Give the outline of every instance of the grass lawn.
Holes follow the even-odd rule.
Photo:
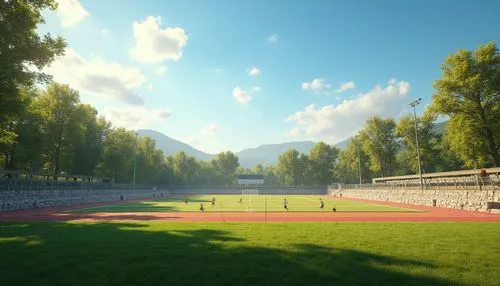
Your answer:
[[[204,195],[202,196],[189,196],[187,205],[184,204],[185,197],[178,196],[155,200],[86,208],[75,209],[71,212],[154,212],[177,211],[199,211],[200,205],[203,202],[206,211],[265,211],[267,201],[267,211],[283,211],[283,199],[286,198],[289,202],[288,206],[290,211],[331,211],[334,205],[339,212],[407,212],[416,210],[351,201],[341,200],[336,200],[330,196],[294,195],[283,196],[283,195],[222,195],[216,195],[216,205],[212,206],[210,202],[213,196]],[[320,209],[320,197],[324,199],[325,205],[324,210]],[[243,203],[238,203],[241,197]]]
[[[159,222],[137,223],[0,223],[0,285],[201,285],[451,285],[498,285],[500,278],[499,244],[500,224],[496,223],[271,223],[181,223]]]

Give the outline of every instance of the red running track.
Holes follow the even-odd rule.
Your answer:
[[[420,206],[359,199],[335,198],[337,199],[361,201],[366,203],[379,204],[420,210],[423,212],[331,212],[327,211],[321,212],[270,212],[266,213],[262,212],[108,212],[86,213],[72,213],[67,211],[75,208],[75,206],[67,207],[0,212],[0,221],[86,221],[90,222],[133,221],[166,221],[199,222],[215,221],[220,222],[309,222],[370,221],[443,221],[500,222],[500,215],[460,210],[424,206]],[[108,202],[80,205],[77,207],[84,207],[124,203],[125,202]]]

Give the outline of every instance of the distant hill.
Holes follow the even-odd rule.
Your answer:
[[[235,153],[239,158],[240,166],[248,168],[251,168],[258,164],[261,164],[265,166],[273,165],[277,162],[279,155],[288,150],[294,148],[303,153],[309,153],[309,152],[316,142],[310,141],[302,141],[298,142],[290,142],[274,144],[269,144],[261,145],[255,148],[251,148],[245,149],[239,152]],[[206,153],[195,148],[187,144],[171,138],[162,133],[152,130],[145,129],[137,131],[139,136],[155,138],[157,148],[161,149],[167,156],[175,155],[177,152],[183,151],[190,156],[194,157],[198,160],[202,160],[207,161],[213,159],[216,155]],[[341,150],[344,150],[352,139],[351,137],[333,145]],[[446,122],[435,123],[435,131],[439,134],[443,134]]]
[[[142,137],[150,137],[156,141],[156,147],[164,152],[164,154],[168,156],[173,155],[181,151],[183,151],[190,156],[192,156],[200,160],[211,160],[214,156],[214,155],[203,152],[187,144],[171,138],[160,132],[152,130],[147,129],[137,130],[138,135]]]
[[[251,168],[258,164],[261,164],[265,166],[268,166],[276,163],[279,155],[290,149],[294,148],[303,153],[308,153],[310,149],[314,146],[315,142],[309,141],[303,141],[301,142],[291,142],[276,144],[271,144],[261,145],[255,148],[248,148],[236,153],[240,161],[240,166]]]
[[[333,145],[333,146],[338,148],[338,149],[342,150],[346,149],[349,143],[352,139],[352,137],[349,138],[344,140]]]
[[[434,131],[438,134],[443,135],[445,130],[447,121],[443,122],[435,123],[434,127]]]
[[[303,142],[292,142],[277,144],[270,144],[262,145],[258,147],[245,149],[239,152],[235,153],[238,157],[241,166],[251,168],[258,164],[267,165],[276,164],[279,155],[289,149],[294,148],[301,152],[308,153],[309,151],[315,143],[311,141],[305,141]],[[194,157],[198,160],[203,160],[207,161],[213,159],[216,155],[206,153],[195,148],[187,144],[171,138],[160,132],[147,129],[137,130],[138,135],[142,137],[150,137],[156,141],[156,147],[163,151],[168,156],[174,155],[179,152],[183,151],[190,156]]]

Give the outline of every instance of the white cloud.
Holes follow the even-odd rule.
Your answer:
[[[163,76],[167,71],[169,69],[165,66],[159,66],[157,67],[156,67],[154,71],[155,75],[159,76]]]
[[[103,35],[108,35],[109,34],[109,30],[105,29],[102,29],[101,32]]]
[[[394,78],[391,78],[388,83],[390,84],[394,84],[398,81]]]
[[[256,76],[260,74],[260,70],[256,67],[255,66],[247,70],[248,71],[248,75],[252,76]]]
[[[80,91],[104,97],[118,99],[130,104],[137,105],[143,105],[144,101],[142,97],[133,91],[133,89],[139,87],[146,82],[146,78],[138,69],[125,67],[115,62],[107,62],[97,56],[90,59],[85,59],[71,48],[67,48],[64,56],[56,57],[55,61],[43,71],[53,75],[56,81],[69,84],[74,88]]]
[[[147,86],[148,90],[151,90],[155,87],[151,84],[150,84]]]
[[[261,87],[259,86],[255,86],[251,89],[255,92],[260,92],[261,91]]]
[[[317,93],[325,89],[330,87],[330,86],[326,84],[324,79],[320,78],[316,78],[318,79],[314,79],[310,82],[306,82],[302,83],[302,89],[307,90],[311,90],[316,93]]]
[[[160,24],[161,20],[160,17],[154,17],[150,16],[142,22],[133,22],[134,36],[136,44],[131,50],[131,56],[138,61],[144,63],[160,63],[166,60],[178,61],[182,55],[182,49],[186,44],[188,40],[188,37],[183,29],[178,27],[168,28],[161,28]]]
[[[313,104],[306,107],[304,111],[299,111],[289,116],[285,121],[292,122],[296,125],[287,133],[292,136],[302,136],[309,139],[316,140],[325,140],[330,143],[335,143],[346,138],[353,135],[364,126],[366,120],[372,116],[391,117],[397,116],[400,112],[406,108],[410,84],[405,81],[400,81],[383,87],[378,85],[368,92],[360,94],[354,99],[350,100],[344,100],[341,104],[335,105],[317,106]]]
[[[410,88],[410,84],[408,82],[404,81],[402,81],[399,85],[399,89],[400,93],[405,95],[408,94]]]
[[[235,87],[233,91],[233,97],[239,102],[245,105],[251,100],[251,97],[249,93],[239,87]]]
[[[278,40],[278,36],[276,33],[272,35],[267,38],[267,41],[270,43],[276,43]]]
[[[202,127],[201,132],[202,134],[207,135],[212,135],[216,134],[219,130],[219,126],[215,123],[212,122]]]
[[[131,107],[119,108],[112,107],[108,108],[104,108],[104,115],[106,119],[112,122],[114,127],[121,127],[128,128],[136,130],[136,129],[147,128],[152,121],[165,120],[171,116],[171,112],[169,110],[162,108],[153,109],[149,109],[145,107]]]
[[[82,21],[86,18],[90,16],[90,15],[83,7],[78,0],[57,0],[58,6],[57,13],[61,19],[61,25],[65,27],[72,26]]]
[[[339,88],[338,87],[337,92],[339,92],[339,93],[347,90],[355,88],[355,83],[352,81],[348,82],[346,82],[341,84]]]

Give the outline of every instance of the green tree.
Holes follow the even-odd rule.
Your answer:
[[[139,184],[153,184],[157,185],[160,181],[161,168],[165,161],[164,155],[162,151],[156,148],[156,144],[154,139],[147,137],[138,138],[137,142],[136,153],[136,182]]]
[[[253,172],[256,174],[264,174],[264,167],[260,164],[258,164],[254,167]]]
[[[45,169],[52,171],[56,175],[60,173],[61,169],[62,157],[66,159],[63,163],[72,164],[67,161],[72,157],[74,150],[74,138],[80,133],[79,116],[79,107],[80,103],[79,98],[79,93],[68,86],[55,83],[52,83],[41,95],[34,100],[33,105],[33,111],[42,119],[41,128],[45,149],[44,153],[46,156],[45,160],[46,164]]]
[[[336,147],[330,146],[323,142],[319,142],[313,146],[309,154],[309,159],[311,163],[311,167],[312,171],[311,175],[312,183],[320,185],[328,185],[333,182],[334,178],[334,169],[337,158],[339,151]]]
[[[196,184],[198,180],[199,176],[200,165],[194,157],[188,156],[187,157],[186,153],[181,151],[174,156],[168,158],[168,163],[171,167],[175,178],[174,184],[178,186],[191,186]]]
[[[445,145],[456,154],[457,157],[463,160],[465,166],[472,168],[480,168],[488,163],[488,157],[486,152],[484,152],[486,143],[482,140],[474,140],[476,132],[473,123],[464,116],[458,115],[450,119],[447,124],[447,129],[445,132],[444,137]]]
[[[276,173],[280,184],[284,185],[295,186],[299,185],[303,172],[303,161],[300,157],[300,153],[295,149],[290,149],[285,152],[279,156],[278,161],[276,167]]]
[[[34,171],[40,169],[42,163],[41,152],[43,142],[40,129],[40,118],[33,113],[31,105],[33,100],[38,94],[38,90],[27,88],[23,88],[19,90],[19,97],[22,102],[22,107],[17,114],[11,114],[5,117],[5,121],[0,121],[0,133],[4,130],[11,134],[13,137],[6,141],[0,141],[0,151],[2,155],[2,164],[6,169],[28,171]],[[0,134],[0,139],[3,137]]]
[[[84,104],[78,105],[78,112],[76,132],[73,144],[74,144],[74,157],[72,160],[71,173],[85,175],[93,175],[96,167],[99,163],[103,154],[103,147],[104,141],[110,131],[111,127],[110,122],[106,121],[104,117],[99,117],[96,109],[90,105]]]
[[[56,1],[52,0],[16,0],[14,1],[0,1],[0,116],[0,122],[4,121],[7,116],[18,114],[23,104],[23,100],[19,95],[19,86],[31,86],[37,81],[44,81],[50,79],[48,75],[40,72],[41,69],[51,63],[57,55],[62,55],[66,44],[61,37],[53,37],[48,33],[42,38],[38,35],[37,26],[43,23],[42,11],[47,8],[53,10],[57,8]],[[0,142],[12,142],[16,134],[0,128]]]
[[[110,131],[103,143],[103,151],[102,160],[97,167],[97,175],[112,177],[115,182],[131,182],[132,178],[134,153],[136,141],[136,137],[134,133],[123,128],[118,128]]]
[[[275,186],[279,185],[279,179],[278,181],[277,171],[275,166],[267,166],[264,170],[263,172],[264,176],[264,184],[266,185]]]
[[[216,171],[211,162],[207,161],[199,161],[199,165],[200,169],[199,172],[198,183],[203,186],[217,186],[221,185],[221,182]]]
[[[435,168],[436,172],[452,171],[459,170],[466,168],[465,163],[457,155],[452,149],[447,141],[453,141],[445,138],[449,136],[446,135],[448,129],[445,128],[444,134],[440,135],[436,147],[438,151],[438,161]],[[449,122],[445,125],[448,126]]]
[[[397,145],[395,133],[395,121],[391,118],[382,119],[382,118],[376,116],[367,120],[364,128],[360,133],[360,138],[363,150],[367,153],[370,159],[370,169],[374,172],[379,172],[381,177],[390,176],[394,170],[396,161]]]
[[[239,166],[238,158],[233,152],[228,151],[226,152],[222,152],[217,154],[215,158],[212,161],[212,165],[221,181],[225,185],[230,185],[234,184],[236,177],[236,173]]]
[[[239,166],[236,171],[237,174],[254,174],[254,171],[252,169],[241,166]]]
[[[417,125],[419,144],[420,157],[423,167],[422,172],[434,172],[439,160],[439,152],[437,148],[438,136],[434,131],[434,124],[436,117],[430,113],[425,112],[423,116],[417,118]],[[407,169],[403,166],[408,166],[410,172],[417,173],[418,171],[418,162],[415,135],[415,128],[413,115],[409,115],[403,116],[398,123],[395,130],[397,136],[401,138],[403,149],[398,155],[400,163],[398,164],[400,169]],[[400,175],[404,175],[408,172],[404,172]]]
[[[350,140],[345,150],[340,151],[338,157],[338,161],[335,167],[335,176],[340,182],[344,183],[359,184],[359,173],[360,159],[361,161],[361,169],[362,183],[370,182],[373,176],[373,172],[369,169],[370,163],[370,158],[364,151],[361,147],[361,143],[357,135],[354,139]]]
[[[450,123],[448,127],[447,139],[450,143],[450,146],[457,155],[469,165],[481,166],[491,164],[499,168],[500,164],[500,52],[494,43],[489,43],[473,51],[462,49],[448,57],[442,65],[442,77],[434,82],[436,92],[433,97],[432,109],[436,112],[450,117]],[[457,135],[464,135],[454,138],[450,134]],[[487,156],[488,162],[484,161]]]
[[[315,185],[319,183],[316,180],[317,177],[315,176],[311,160],[307,154],[301,153],[299,156],[299,161],[298,159],[299,166],[299,170],[297,182],[297,185]]]

